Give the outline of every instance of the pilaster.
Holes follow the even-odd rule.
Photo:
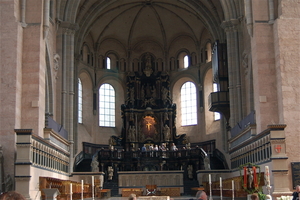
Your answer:
[[[68,132],[68,137],[70,144],[70,159],[69,172],[71,173],[73,169],[74,145],[74,96],[75,92],[74,87],[75,83],[74,52],[74,35],[79,25],[67,22],[62,22],[61,24],[63,35],[63,53],[62,58],[63,62],[62,71],[63,69],[62,76],[63,83],[62,94],[63,103],[62,108],[62,123],[66,128]]]
[[[291,192],[289,188],[288,169],[286,150],[285,135],[284,128],[285,130],[286,125],[282,124],[279,124],[275,125],[267,125],[270,130],[271,155],[272,169],[273,178],[274,184],[274,190],[272,195],[275,197],[290,195],[291,195]]]
[[[239,62],[240,64],[239,42],[239,25],[240,23],[238,19],[233,19],[228,21],[224,21],[221,26],[225,29],[227,41],[227,45],[228,67],[229,90],[230,102],[230,123],[231,127],[232,127],[238,123],[242,118],[242,109],[241,90],[240,69]]]
[[[16,135],[16,151],[15,172],[15,190],[21,193],[25,198],[30,199],[30,190],[31,170],[32,161],[31,163],[31,157],[32,151],[31,153],[32,133],[32,129],[15,129]]]

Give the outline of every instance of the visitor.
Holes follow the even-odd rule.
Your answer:
[[[128,200],[136,200],[136,194],[130,194]]]
[[[0,200],[25,200],[25,197],[19,193],[15,191],[10,191],[8,192],[4,192],[4,193],[0,195]]]
[[[142,152],[146,152],[147,151],[146,146],[145,144],[142,148]]]
[[[293,197],[293,199],[291,200],[299,200],[300,189],[300,185],[297,185],[295,189],[296,189],[295,193],[294,191],[292,195]]]
[[[207,200],[207,196],[205,192],[203,190],[199,190],[196,194],[196,199],[199,200]]]

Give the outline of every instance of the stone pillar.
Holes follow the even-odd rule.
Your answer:
[[[75,89],[74,83],[75,85],[74,79],[75,75],[74,64],[74,37],[75,31],[78,25],[67,22],[63,22],[61,23],[63,30],[63,53],[62,57],[63,61],[62,72],[62,82],[63,80],[62,89],[62,123],[68,132],[68,139],[70,143],[70,157],[69,172],[71,173],[73,169],[74,153],[74,109],[74,94],[75,94],[74,87]]]
[[[279,109],[279,123],[288,124],[284,131],[287,156],[288,157],[287,164],[289,172],[286,178],[289,180],[287,186],[289,190],[293,190],[293,186],[295,186],[292,181],[292,173],[291,162],[299,162],[300,140],[299,134],[300,130],[299,122],[300,120],[299,94],[300,84],[299,78],[300,74],[300,58],[299,54],[300,50],[300,39],[299,41],[300,30],[299,1],[281,0],[278,5],[278,16],[273,25],[275,57],[275,64],[276,76],[278,85],[273,86],[277,88],[277,94],[278,100],[277,104]]]
[[[26,11],[33,7],[37,8],[35,12],[26,12],[27,27],[23,29],[23,42],[19,42],[23,44],[22,50],[23,48],[22,67],[20,70],[22,71],[22,81],[20,82],[22,86],[22,93],[21,100],[22,108],[20,112],[21,118],[21,124],[16,126],[17,127],[28,128],[33,129],[34,133],[40,136],[43,136],[43,129],[45,126],[45,93],[46,89],[45,85],[45,73],[46,69],[45,54],[46,49],[45,40],[43,40],[42,31],[41,31],[43,22],[41,21],[43,10],[38,8],[43,8],[43,1],[26,1]]]
[[[56,200],[57,195],[61,194],[60,193],[58,189],[56,188],[51,188],[53,189],[49,188],[50,189],[46,188],[48,189],[43,189],[43,193],[44,192],[46,197],[44,198],[47,200]]]
[[[274,42],[273,25],[269,24],[269,14],[261,15],[260,11],[264,10],[268,11],[268,1],[252,1],[253,15],[253,36],[251,39],[252,70],[253,72],[253,87],[254,107],[258,133],[264,130],[267,125],[271,122],[275,124],[279,123],[278,112],[278,99],[279,95],[277,93],[278,88],[275,83],[281,83],[276,75],[275,61],[274,46]]]
[[[229,21],[227,21],[222,23],[222,27],[226,30],[227,44],[228,67],[229,90],[230,104],[230,126],[232,127],[236,125],[242,118],[242,107],[241,90],[240,69],[239,62],[240,64],[239,51],[239,41],[238,30],[239,22],[237,19],[233,19]]]
[[[32,155],[31,147],[32,139],[32,129],[15,129],[16,135],[16,151],[15,172],[15,190],[21,193],[25,198],[29,199],[30,197],[30,181],[32,181],[31,177],[32,177],[31,171],[32,159],[31,155]]]
[[[280,125],[270,125],[267,127],[271,130],[270,131],[271,155],[272,155],[271,159],[272,163],[272,169],[271,169],[273,176],[273,185],[274,190],[272,195],[275,197],[286,196],[290,196],[292,192],[290,191],[289,187],[289,183],[290,181],[288,177],[288,167],[287,160],[288,158],[286,154],[285,132],[284,129],[287,125],[282,125],[278,124]]]

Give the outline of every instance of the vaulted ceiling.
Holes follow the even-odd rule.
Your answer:
[[[91,38],[95,44],[99,44],[104,40],[110,38],[114,38],[125,46],[125,48],[130,49],[139,42],[147,39],[155,42],[160,45],[163,49],[167,50],[172,42],[179,36],[183,35],[190,38],[197,44],[201,43],[201,38],[204,32],[208,32],[213,40],[224,40],[224,31],[220,26],[225,17],[223,8],[228,2],[221,0],[84,0],[78,1],[62,0],[58,3],[60,8],[59,17],[64,21],[68,21],[77,24],[79,28],[75,36],[76,44],[81,45],[87,37]],[[232,4],[236,1],[232,0]],[[81,47],[77,46],[77,50]]]

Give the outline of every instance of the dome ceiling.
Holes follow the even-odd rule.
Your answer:
[[[192,3],[196,1],[164,0],[144,0],[140,1],[134,0],[124,0],[110,1],[82,0],[78,6],[76,22],[80,28],[77,37],[81,44],[80,38],[92,37],[93,42],[100,44],[107,39],[113,39],[121,43],[125,48],[130,49],[139,43],[147,40],[155,43],[163,49],[167,50],[173,42],[179,37],[188,37],[196,44],[200,43],[203,33],[207,30],[214,39],[218,39],[218,31],[221,21],[220,16],[221,7],[217,0],[214,1],[208,0],[202,2]]]

